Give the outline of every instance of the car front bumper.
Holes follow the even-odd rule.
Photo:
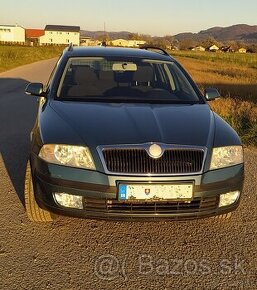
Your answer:
[[[35,155],[31,155],[31,163],[34,186],[35,198],[40,207],[48,210],[56,214],[81,217],[123,220],[153,220],[166,218],[171,219],[191,219],[214,216],[227,213],[236,209],[240,202],[240,197],[236,202],[231,205],[223,207],[219,207],[219,199],[221,194],[233,191],[238,191],[242,192],[244,176],[244,168],[243,164],[204,173],[200,175],[161,177],[151,177],[107,175],[101,172],[67,167],[46,163]],[[153,183],[192,182],[194,185],[194,193],[193,198],[190,202],[176,201],[162,202],[158,201],[138,202],[118,201],[118,183],[138,183]],[[55,200],[53,193],[60,192],[76,195],[83,196],[83,209],[76,209],[60,206]]]

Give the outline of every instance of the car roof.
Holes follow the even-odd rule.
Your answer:
[[[65,56],[72,57],[83,57],[87,56],[92,57],[94,56],[103,57],[111,56],[116,57],[131,57],[144,58],[157,60],[170,61],[174,61],[174,59],[170,56],[151,50],[143,49],[131,48],[109,47],[83,47],[79,46],[81,47],[74,47],[71,49],[66,49],[64,52]]]

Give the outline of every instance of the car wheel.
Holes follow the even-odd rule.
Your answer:
[[[25,198],[25,202],[26,212],[29,219],[30,220],[36,222],[48,222],[53,221],[54,217],[49,211],[40,208],[37,203],[35,199],[34,193],[34,189],[33,184],[31,171],[30,162],[28,161],[26,170],[25,183],[24,194]]]

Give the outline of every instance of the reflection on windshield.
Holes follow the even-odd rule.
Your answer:
[[[174,62],[166,62],[137,59],[119,59],[89,58],[86,57],[82,58],[70,58],[67,64],[61,79],[58,91],[58,97],[63,100],[78,100],[82,99],[89,100],[100,99],[107,102],[110,100],[143,101],[159,101],[190,102],[199,102],[199,98],[186,77]]]

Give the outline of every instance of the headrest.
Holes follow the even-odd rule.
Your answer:
[[[103,81],[112,81],[113,83],[114,79],[114,75],[113,71],[100,71],[99,76],[100,80]]]
[[[151,82],[153,79],[153,68],[150,66],[138,66],[137,69],[137,71],[135,71],[133,78],[134,81],[141,82]]]
[[[114,80],[119,83],[131,83],[133,79],[133,72],[129,71],[124,71],[126,72],[115,72],[114,76]]]
[[[74,76],[74,81],[78,84],[82,84],[90,82],[94,82],[98,80],[96,73],[88,66],[79,66],[75,69]]]

